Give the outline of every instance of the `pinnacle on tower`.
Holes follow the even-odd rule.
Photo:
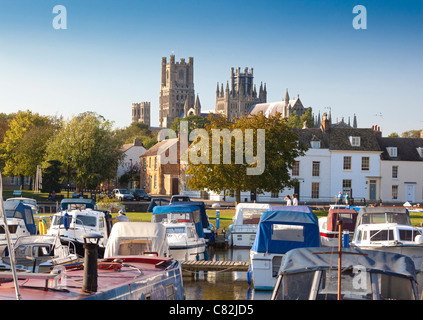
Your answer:
[[[285,98],[284,102],[285,100],[285,104],[289,104],[289,100],[288,87],[286,90]]]

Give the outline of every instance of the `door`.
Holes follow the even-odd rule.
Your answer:
[[[406,184],[405,187],[405,193],[406,191],[405,197],[405,201],[411,202],[409,203],[415,202],[415,184]]]
[[[179,194],[179,183],[178,178],[172,178],[172,195],[176,195]]]
[[[371,179],[369,186],[370,186],[369,189],[369,200],[376,200],[376,181],[372,180]]]

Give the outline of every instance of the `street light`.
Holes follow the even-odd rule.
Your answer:
[[[67,168],[68,179],[66,180],[68,180],[67,183],[67,198],[69,198],[70,181],[70,171],[69,169],[70,163],[72,159],[69,157],[67,160],[68,163]]]

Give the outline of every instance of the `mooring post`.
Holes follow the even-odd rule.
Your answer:
[[[84,247],[85,251],[84,258],[84,270],[83,285],[82,290],[87,293],[96,292],[97,290],[97,270],[98,248],[98,243],[99,239],[103,237],[103,236],[94,233],[90,233],[82,236],[84,240]]]

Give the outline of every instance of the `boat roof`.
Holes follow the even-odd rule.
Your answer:
[[[414,262],[410,257],[400,254],[375,250],[363,250],[356,248],[343,248],[342,265],[343,270],[352,268],[355,266],[363,266],[368,271],[379,273],[405,277],[416,281],[416,274]],[[308,247],[306,248],[294,249],[288,252],[280,269],[279,274],[290,274],[302,272],[307,272],[327,269],[338,270],[338,254],[332,253],[334,249],[329,247]]]
[[[192,205],[183,205],[177,204],[179,205],[173,205],[157,206],[153,208],[153,215],[156,214],[167,213],[186,212],[191,212],[191,213],[197,210],[200,210],[200,207]]]
[[[239,203],[236,207],[236,212],[233,218],[235,226],[236,225],[242,225],[243,223],[243,218],[244,212],[256,213],[261,214],[271,209],[271,208],[270,204],[256,203]]]
[[[65,210],[67,209],[69,204],[82,204],[86,206],[88,208],[92,208],[93,210],[95,206],[95,202],[93,199],[75,198],[69,198],[67,199],[63,199],[60,204],[60,208],[63,210]]]
[[[382,221],[373,221],[372,217],[376,217],[377,215],[386,214],[390,214],[390,221],[385,222],[389,222],[402,224],[411,225],[409,213],[407,208],[401,207],[368,207],[364,208],[361,208],[358,214],[356,222],[356,229],[360,224],[378,223]]]
[[[275,211],[266,211],[261,217],[259,225],[257,230],[256,237],[251,249],[251,251],[273,253],[285,253],[295,248],[311,246],[316,247],[320,246],[320,236],[317,216],[312,213],[312,209],[307,206],[286,206],[283,210]],[[300,229],[296,228],[300,225]]]
[[[25,207],[26,207],[30,209],[32,208],[30,206],[23,203],[24,202],[9,201],[5,201],[3,204],[5,210],[14,210],[22,212],[24,212]]]
[[[201,219],[203,228],[207,228],[209,225],[209,221],[208,216],[206,212],[206,207],[204,202],[202,201],[180,201],[178,202],[174,202],[169,205],[171,205],[175,206],[176,205],[191,205],[196,206],[200,208]]]
[[[168,254],[168,246],[165,226],[161,223],[143,222],[118,222],[113,225],[104,253],[104,258],[118,255],[119,247],[122,240],[146,239],[151,240],[151,252],[157,252],[159,256],[164,256]]]

